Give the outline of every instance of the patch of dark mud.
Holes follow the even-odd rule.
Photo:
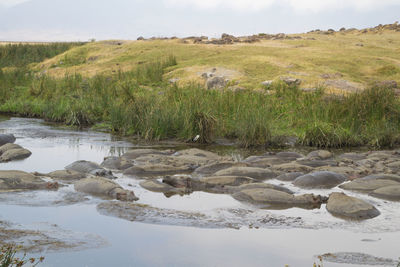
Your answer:
[[[370,255],[362,253],[346,252],[341,252],[337,253],[328,253],[317,257],[324,261],[333,263],[348,264],[353,264],[371,266],[398,266],[399,262],[398,260],[393,260],[393,259],[377,257]]]
[[[150,224],[165,225],[182,226],[204,228],[224,228],[239,229],[243,227],[255,228],[294,227],[301,227],[303,223],[302,219],[298,217],[277,216],[269,214],[264,214],[262,216],[256,211],[244,209],[216,209],[206,214],[199,212],[180,211],[171,209],[162,209],[153,207],[148,205],[112,201],[101,203],[97,206],[97,210],[103,215],[116,217],[131,221],[146,223]]]
[[[107,243],[104,239],[99,236],[92,234],[71,231],[62,229],[56,225],[44,223],[27,226],[18,225],[8,222],[0,221],[0,244],[10,244],[10,243],[22,246],[23,251],[31,253],[56,252],[75,251],[80,251],[84,249],[87,249],[104,247]]]

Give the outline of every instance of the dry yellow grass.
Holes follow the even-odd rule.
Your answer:
[[[169,68],[165,78],[179,78],[181,83],[193,81],[201,81],[200,74],[214,67],[226,73],[229,78],[239,81],[239,85],[248,88],[255,88],[260,87],[260,83],[265,80],[273,80],[283,76],[288,76],[302,79],[302,87],[315,87],[327,81],[320,75],[329,74],[333,80],[345,80],[353,83],[362,88],[376,81],[393,80],[400,82],[400,32],[386,30],[375,33],[362,33],[358,31],[347,33],[338,32],[331,35],[326,35],[314,33],[301,34],[302,39],[292,40],[265,40],[251,44],[216,45],[206,44],[186,44],[179,40],[119,41],[109,41],[90,43],[70,50],[56,57],[32,66],[38,70],[46,70],[50,75],[62,76],[66,73],[80,73],[86,76],[92,76],[96,74],[130,70],[134,69],[137,65],[163,58],[173,54],[177,59],[179,65]],[[328,89],[334,92],[339,89],[332,85]]]

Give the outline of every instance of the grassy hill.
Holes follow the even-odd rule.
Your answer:
[[[289,35],[288,38],[299,37],[299,39],[289,39],[267,40],[260,38],[258,42],[250,43],[236,43],[227,45],[199,44],[193,43],[193,39],[181,39],[129,41],[106,41],[89,43],[83,46],[77,47],[33,67],[37,70],[44,71],[53,76],[60,77],[66,74],[80,73],[85,76],[93,76],[97,74],[110,74],[114,72],[133,70],[139,65],[172,55],[176,57],[178,64],[166,70],[165,79],[178,78],[181,86],[193,81],[204,82],[201,78],[201,74],[215,67],[227,78],[237,81],[241,87],[252,89],[259,88],[262,81],[278,79],[283,76],[287,76],[302,79],[301,87],[308,88],[322,85],[335,91],[346,90],[346,86],[336,80],[349,82],[350,87],[359,88],[365,88],[376,81],[393,80],[400,82],[400,32],[383,28],[378,30],[360,31],[356,30],[333,32],[314,32],[296,35]]]

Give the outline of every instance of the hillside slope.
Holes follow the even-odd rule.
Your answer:
[[[309,88],[324,84],[327,88],[349,90],[364,88],[375,81],[394,80],[400,83],[400,31],[394,29],[381,27],[376,30],[344,30],[337,32],[314,31],[306,34],[284,36],[284,38],[262,38],[264,35],[257,35],[258,39],[252,43],[238,43],[217,45],[198,42],[196,38],[180,39],[158,39],[135,41],[106,41],[89,43],[81,47],[74,48],[56,57],[36,65],[35,69],[44,71],[54,76],[62,76],[66,73],[80,73],[87,76],[135,69],[137,65],[174,55],[177,59],[178,65],[168,69],[165,78],[178,78],[180,83],[185,83],[193,80],[202,82],[201,74],[216,66],[229,79],[238,81],[240,86],[253,89],[259,87],[261,82],[267,80],[273,80],[283,76],[287,76],[302,79],[302,87]]]

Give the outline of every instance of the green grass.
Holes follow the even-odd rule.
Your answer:
[[[298,137],[298,144],[322,147],[345,147],[365,145],[376,147],[390,147],[399,144],[400,114],[400,102],[391,89],[382,88],[371,88],[352,95],[340,97],[325,94],[322,88],[313,93],[306,93],[295,87],[289,87],[282,83],[273,84],[272,89],[275,94],[266,94],[265,91],[255,92],[249,90],[236,92],[229,90],[206,90],[200,85],[195,83],[185,86],[170,85],[162,79],[162,74],[177,63],[172,56],[156,62],[138,65],[136,69],[128,72],[119,72],[113,75],[99,75],[89,78],[76,74],[59,78],[43,75],[37,75],[22,69],[3,72],[0,77],[0,111],[25,116],[38,117],[79,127],[99,125],[121,135],[137,136],[148,140],[175,139],[186,141],[200,135],[199,142],[210,143],[219,137],[235,139],[244,146],[281,146],[288,137]]]

